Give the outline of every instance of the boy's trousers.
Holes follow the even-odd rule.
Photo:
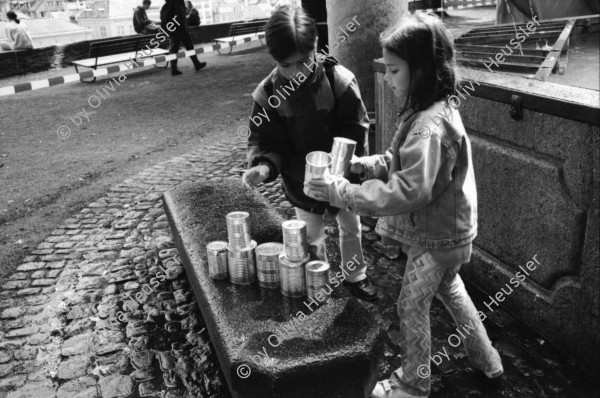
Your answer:
[[[356,282],[366,278],[366,266],[363,255],[361,241],[361,227],[360,218],[357,214],[345,209],[341,209],[336,216],[338,224],[342,265],[347,272],[349,270],[348,265],[350,265],[350,269],[357,268],[349,274],[346,280],[349,282]],[[296,207],[295,209],[298,220],[306,221],[307,227],[307,237],[310,253],[323,261],[327,261],[324,226],[324,216],[306,211]]]

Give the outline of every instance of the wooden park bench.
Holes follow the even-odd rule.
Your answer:
[[[234,45],[241,41],[248,42],[254,37],[258,37],[261,44],[263,44],[262,39],[265,36],[264,31],[267,20],[259,20],[257,21],[233,23],[230,28],[228,37],[213,39],[218,44],[224,43],[229,44],[230,48],[229,54],[231,54]],[[219,48],[218,51],[220,53]]]
[[[89,58],[71,62],[75,65],[77,74],[79,66],[96,69],[101,66],[128,61],[133,61],[168,54],[168,50],[159,48],[156,48],[156,42],[152,43],[149,42],[157,37],[153,34],[148,35],[138,35],[134,36],[110,39],[94,42],[90,44]],[[93,81],[97,79],[94,76]],[[165,67],[169,64],[166,62]]]

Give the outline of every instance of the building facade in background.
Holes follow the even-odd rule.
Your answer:
[[[132,21],[135,8],[142,4],[142,0],[0,0],[0,21],[6,21],[5,14],[10,10],[15,11],[29,29],[36,47],[51,45],[65,44],[80,40],[98,39],[135,35]],[[193,6],[198,10],[202,25],[207,25],[268,18],[276,7],[286,5],[296,8],[301,7],[301,0],[192,0]],[[147,12],[148,19],[160,22],[160,9],[166,0],[153,0],[151,7]],[[45,20],[50,22],[37,22]]]
[[[48,47],[54,45],[63,45],[92,39],[92,30],[66,21],[49,18],[41,18],[39,19],[23,19],[21,23],[25,25],[31,36],[34,48]],[[7,42],[8,40],[5,33],[6,21],[0,21],[0,42]]]
[[[34,47],[37,48],[46,47],[54,45],[62,45],[92,39],[92,30],[73,23],[69,20],[70,10],[74,7],[85,5],[83,0],[71,2],[64,0],[0,0],[0,42],[8,42],[5,31],[6,23],[6,13],[11,10],[15,12],[30,33]]]
[[[92,39],[98,39],[132,35],[136,34],[133,27],[133,14],[136,7],[142,4],[142,0],[87,0],[84,9],[74,12],[71,16],[71,20],[81,26],[92,30]],[[159,13],[164,1],[157,0],[152,2],[151,8],[147,11],[148,19],[155,21],[160,21]]]
[[[32,19],[52,18],[52,12],[63,12],[67,10],[67,0],[0,0],[0,12],[2,15],[2,20],[5,20],[5,13],[12,10],[22,17],[26,16]]]

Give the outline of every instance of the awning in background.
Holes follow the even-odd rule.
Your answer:
[[[497,11],[497,24],[517,22],[526,22],[531,20],[533,15],[537,16],[536,20],[545,20],[557,18],[596,14],[600,13],[600,2],[597,0],[563,0],[559,1],[553,0],[498,0]]]

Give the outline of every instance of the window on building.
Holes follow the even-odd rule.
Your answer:
[[[107,29],[103,26],[101,26],[100,29],[100,36],[103,37],[107,37],[106,30]]]
[[[118,35],[123,36],[125,35],[124,31],[124,27],[122,26],[118,26],[117,29]]]

